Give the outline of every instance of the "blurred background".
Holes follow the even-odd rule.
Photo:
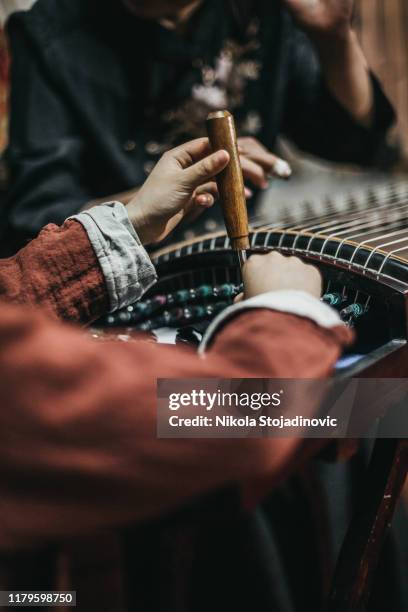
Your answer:
[[[293,178],[287,182],[274,180],[270,188],[260,199],[255,215],[264,221],[273,222],[289,218],[301,218],[324,210],[333,203],[338,204],[343,199],[366,199],[372,192],[385,193],[390,190],[400,190],[408,194],[408,0],[357,0],[356,7],[355,26],[372,69],[379,77],[388,96],[396,108],[399,119],[398,124],[390,136],[390,149],[395,152],[386,170],[362,170],[356,167],[331,164],[299,153],[290,142],[281,141],[281,155],[290,161],[293,171]],[[8,121],[8,74],[9,60],[6,39],[3,26],[7,16],[14,10],[27,9],[35,0],[0,0],[0,208],[1,204],[1,194],[7,182],[5,167],[1,160],[7,143]],[[214,226],[207,226],[208,231],[214,230]]]
[[[398,162],[392,163],[388,171],[362,171],[358,168],[346,167],[323,162],[300,155],[289,143],[283,142],[284,155],[291,161],[294,172],[293,179],[288,183],[275,182],[262,200],[258,214],[273,222],[292,216],[303,218],[311,209],[313,213],[318,213],[326,208],[330,202],[341,208],[341,201],[352,197],[357,200],[367,198],[367,191],[385,194],[391,189],[407,192],[408,185],[408,3],[404,0],[357,0],[355,25],[370,65],[379,78],[389,98],[397,110],[399,121],[390,136],[390,143],[397,152]]]
[[[287,183],[274,180],[270,189],[260,200],[255,215],[272,222],[292,216],[299,217],[324,209],[329,200],[339,200],[350,197],[365,198],[368,190],[385,189],[391,184],[406,190],[408,171],[408,4],[406,0],[357,0],[355,24],[370,64],[379,77],[398,112],[399,122],[391,136],[393,148],[400,150],[399,161],[392,164],[388,171],[362,171],[357,168],[324,163],[298,153],[288,142],[282,142],[281,146],[283,153],[291,162],[294,172],[292,180]],[[28,9],[36,0],[0,0],[0,159],[7,142],[7,105],[8,91],[7,76],[9,60],[3,26],[7,15],[14,10]],[[4,165],[0,165],[0,187],[4,186],[6,179]]]

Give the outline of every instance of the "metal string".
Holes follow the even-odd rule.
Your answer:
[[[403,237],[403,238],[389,242],[383,243],[379,245],[378,245],[371,251],[369,256],[364,266],[364,269],[369,269],[368,266],[369,263],[373,257],[377,252],[385,247],[390,246],[404,242],[408,242],[408,236]],[[408,244],[403,248],[398,249],[398,251],[400,251],[408,249]],[[397,251],[392,251],[395,252]]]
[[[379,271],[373,270],[377,274],[381,274],[387,262],[394,254],[408,249],[408,236],[391,241],[387,240],[393,238],[408,230],[408,222],[404,228],[403,223],[408,220],[408,206],[407,199],[401,201],[404,197],[408,199],[408,183],[401,182],[387,187],[385,194],[382,186],[377,193],[369,192],[364,202],[349,197],[346,203],[348,209],[339,211],[337,203],[330,201],[328,205],[338,209],[319,215],[313,214],[295,222],[289,213],[280,223],[267,223],[264,216],[254,217],[252,221],[252,246],[255,245],[258,235],[265,232],[264,245],[268,245],[270,235],[275,232],[281,234],[278,246],[282,246],[285,235],[295,234],[295,238],[290,249],[294,251],[301,236],[312,234],[309,239],[306,249],[297,249],[298,251],[309,252],[314,238],[322,237],[324,241],[319,254],[324,255],[326,247],[330,240],[335,240],[341,238],[333,259],[338,258],[341,249],[345,242],[359,238],[364,238],[355,247],[351,259],[345,260],[350,264],[354,262],[359,250],[366,246],[382,241],[371,252],[365,264],[364,269],[368,269],[369,264],[375,254],[381,249],[385,247],[407,242],[407,245],[389,252],[385,257]],[[211,242],[211,247],[215,247],[215,237]],[[260,223],[257,228],[253,227],[254,222]],[[224,243],[224,248],[228,247],[227,238]],[[186,250],[180,249],[180,255]]]
[[[353,236],[366,235],[362,231],[354,235],[353,231],[357,230],[367,229],[373,227],[380,227],[384,219],[387,219],[384,225],[384,227],[389,223],[388,218],[391,212],[400,209],[407,209],[408,214],[408,204],[403,204],[391,209],[383,207],[376,209],[374,216],[371,211],[365,211],[355,215],[349,220],[337,225],[327,227],[325,232],[319,231],[312,235],[309,240],[308,245],[306,250],[309,252],[313,239],[320,236],[325,239],[319,254],[323,254],[327,243],[330,240],[346,234],[343,243],[348,240]],[[308,228],[307,234],[315,229],[319,229],[319,226]],[[378,219],[378,211],[385,213]],[[300,236],[296,238],[293,246],[295,247]],[[348,236],[349,230],[353,230]],[[368,214],[371,217],[367,220]],[[336,231],[341,229],[346,228],[341,231]],[[401,217],[398,219],[401,221]]]
[[[269,223],[264,216],[256,215],[251,219],[251,226],[258,231],[272,229],[279,226],[283,229],[287,229],[289,225],[293,229],[301,228],[304,223],[318,219],[328,219],[347,212],[350,208],[347,204],[352,203],[354,208],[360,202],[351,195],[347,199],[346,210],[335,210],[330,213],[322,214],[315,213],[302,218],[295,224],[293,220],[284,217],[280,222]],[[381,207],[388,206],[391,202],[408,196],[408,183],[404,181],[397,183],[392,183],[388,185],[379,187],[377,192],[370,191],[365,195],[364,200],[359,208],[359,212],[370,210],[370,205],[375,204]],[[344,204],[329,201],[330,205],[341,209]],[[382,194],[381,193],[385,188],[386,192]],[[255,226],[256,223],[261,225]]]
[[[408,231],[408,227],[403,228],[397,231],[382,235],[360,242],[353,253],[352,257],[350,259],[350,263],[353,263],[358,252],[361,248],[365,247],[370,244],[379,240],[382,240],[386,238],[390,238],[402,233]],[[372,232],[368,232],[366,235],[373,233],[374,229]],[[353,237],[348,238],[352,239]],[[398,227],[397,225],[394,227]]]
[[[337,212],[318,217],[315,216],[306,221],[314,221],[313,225],[305,225],[305,220],[302,224],[275,224],[258,228],[256,232],[265,231],[283,231],[283,234],[291,233],[301,234],[294,240],[296,244],[299,238],[302,234],[309,233],[316,230],[321,230],[314,235],[322,235],[321,229],[327,228],[328,231],[348,226],[355,227],[357,222],[369,214],[372,214],[373,209],[363,209],[351,214],[346,212],[341,213]],[[393,207],[389,206],[390,202],[395,201],[395,193],[385,201],[375,208],[375,212],[379,211],[384,212],[384,216],[401,209],[408,207],[406,203],[402,204],[399,202]],[[282,234],[279,244],[281,247],[284,237]],[[333,226],[333,222],[339,224]],[[297,246],[294,244],[293,247]]]

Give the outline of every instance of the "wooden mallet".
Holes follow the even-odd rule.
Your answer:
[[[230,156],[230,161],[227,166],[216,178],[227,232],[231,242],[232,249],[237,253],[240,266],[241,268],[247,259],[247,251],[250,247],[247,209],[243,176],[239,157],[234,118],[228,111],[218,111],[209,114],[207,121],[207,131],[213,151],[226,150]]]

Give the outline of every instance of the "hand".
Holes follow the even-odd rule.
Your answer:
[[[307,292],[317,298],[321,298],[322,286],[322,282],[320,274],[317,268],[306,264],[296,257],[287,257],[283,256],[276,251],[263,255],[252,255],[245,265],[243,270],[243,274],[245,291],[245,299],[249,298],[272,291],[287,290],[295,290]]]
[[[354,6],[354,0],[281,0],[290,11],[300,27],[311,34],[340,34],[350,29],[351,20]]]
[[[227,152],[222,150],[212,154],[208,139],[202,138],[187,143],[165,153],[155,167],[147,180],[127,207],[129,217],[142,243],[147,244],[158,242],[166,237],[186,215],[199,213],[213,204],[217,193],[217,188],[213,178],[225,168],[229,161],[229,156]]]
[[[261,189],[266,189],[269,185],[269,180],[273,175],[279,178],[288,179],[291,175],[292,171],[288,163],[269,152],[259,141],[251,137],[243,137],[238,139],[238,147],[244,178],[251,181],[257,187]]]

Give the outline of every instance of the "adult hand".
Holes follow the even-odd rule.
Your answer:
[[[288,163],[273,154],[269,151],[257,140],[251,137],[242,137],[238,139],[238,147],[244,178],[251,181],[257,188],[264,189],[268,187],[270,178],[273,176],[280,178],[287,179],[291,176],[292,171]]]
[[[297,257],[287,257],[283,256],[276,251],[263,255],[252,255],[243,268],[243,276],[245,292],[245,299],[249,298],[272,291],[285,290],[295,290],[307,292],[317,298],[321,298],[322,286],[322,282],[320,274],[317,268],[304,263]]]
[[[283,4],[287,7],[294,17],[299,26],[306,31],[313,34],[337,34],[345,32],[349,29],[353,12],[354,4],[354,0],[281,0]]]
[[[155,167],[149,177],[127,207],[129,217],[142,243],[147,244],[158,242],[166,237],[186,215],[191,215],[210,207],[214,203],[217,192],[217,188],[213,178],[225,168],[229,161],[229,156],[227,152],[222,150],[211,154],[208,138],[201,138],[189,142],[165,153]]]

